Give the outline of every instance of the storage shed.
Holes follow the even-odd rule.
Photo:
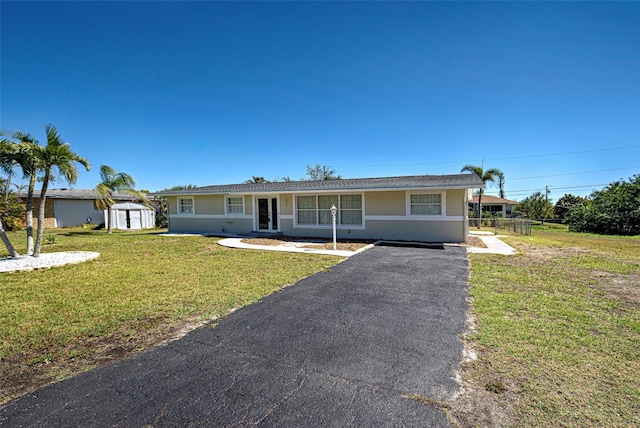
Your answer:
[[[155,227],[155,210],[142,204],[131,202],[123,202],[112,205],[112,221],[113,229],[133,230],[146,229]],[[105,225],[108,225],[108,210],[104,210]]]

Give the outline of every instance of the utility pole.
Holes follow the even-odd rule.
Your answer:
[[[545,185],[545,204],[543,210],[542,226],[543,224],[544,226],[544,221],[546,217],[546,212],[548,204],[548,196],[550,192],[548,184],[546,187]]]

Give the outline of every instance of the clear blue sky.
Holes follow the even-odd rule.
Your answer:
[[[81,173],[75,188],[93,188],[99,181],[99,165],[106,164],[134,176],[139,188],[153,191],[180,184],[210,185],[242,182],[252,176],[302,178],[307,164],[327,164],[346,178],[400,175],[458,173],[465,163],[500,168],[506,175],[507,198],[520,199],[549,184],[553,200],[567,193],[585,195],[607,183],[640,173],[640,2],[541,2],[529,3],[473,2],[236,3],[194,2],[1,2],[1,127],[32,132],[44,144],[44,124],[53,123],[73,149],[90,160],[93,170]]]

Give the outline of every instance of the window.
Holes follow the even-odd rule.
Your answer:
[[[335,205],[338,210],[336,221],[339,225],[363,226],[362,201],[362,195],[359,194],[355,195],[330,195],[296,196],[297,216],[297,225],[312,225],[331,226],[333,221],[331,211],[331,207]]]
[[[362,195],[340,195],[340,224],[345,225],[362,225]]]
[[[317,224],[316,201],[316,196],[297,196],[297,210],[298,224]]]
[[[410,215],[442,215],[442,194],[438,193],[431,194],[410,194]]]
[[[318,207],[319,209],[318,214],[319,224],[330,225],[333,223],[331,211],[331,207],[334,206],[338,207],[338,195],[322,195],[318,197]]]
[[[194,212],[194,203],[193,198],[178,198],[178,213],[181,214],[193,214]]]
[[[243,214],[244,212],[244,197],[240,196],[242,197],[228,197],[227,200],[227,213],[230,214]]]

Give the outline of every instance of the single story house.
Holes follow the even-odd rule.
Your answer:
[[[513,210],[518,203],[517,201],[505,199],[490,195],[482,195],[482,209],[483,213],[488,213],[493,214],[502,213],[502,217],[511,217]],[[469,201],[469,208],[473,210],[473,212],[477,213],[478,207],[479,197],[476,193]]]
[[[332,237],[332,205],[337,208],[337,238],[401,240],[431,242],[466,242],[468,230],[468,215],[467,202],[474,189],[483,188],[483,182],[476,174],[456,174],[347,179],[319,181],[298,181],[217,185],[159,192],[152,195],[167,197],[169,233],[202,233],[206,234],[227,233],[243,234],[260,232],[299,237]]]
[[[92,189],[75,189],[61,188],[59,189],[48,189],[45,204],[45,228],[51,228],[80,226],[86,224],[107,224],[108,211],[96,208],[96,192]],[[116,192],[112,197],[117,204],[113,207],[114,217],[114,227],[120,229],[132,229],[153,228],[155,224],[155,210],[136,203],[135,207],[121,203],[131,203],[136,199],[132,196]],[[34,191],[34,219],[37,219],[37,212],[39,205],[40,189]],[[27,192],[21,192],[19,196],[24,200]],[[139,217],[141,220],[144,216],[145,221],[136,221]],[[127,222],[127,218],[133,218],[135,220]],[[124,221],[119,220],[122,216]],[[153,217],[153,221],[148,220]]]

